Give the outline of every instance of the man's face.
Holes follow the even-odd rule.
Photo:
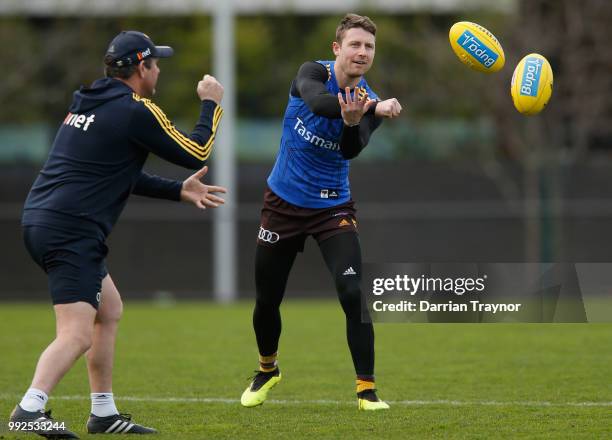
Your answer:
[[[142,80],[142,85],[143,95],[147,97],[152,97],[156,92],[156,86],[160,70],[157,64],[158,60],[157,58],[151,58],[151,68],[147,69],[143,61],[139,66],[139,71],[141,72]]]
[[[352,77],[359,77],[365,74],[370,68],[373,62],[375,51],[375,36],[369,32],[361,28],[352,28],[344,32],[341,44],[333,42],[333,51],[336,57],[336,63],[347,76]]]

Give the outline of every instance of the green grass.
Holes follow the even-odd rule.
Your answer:
[[[394,402],[390,411],[372,414],[358,413],[354,396],[354,377],[344,334],[344,318],[337,303],[287,301],[283,306],[284,329],[279,354],[284,379],[269,395],[274,400],[254,409],[243,409],[237,402],[256,363],[257,352],[251,325],[251,303],[226,306],[195,302],[165,308],[143,303],[127,303],[120,330],[115,371],[114,391],[121,411],[132,413],[138,421],[160,429],[159,439],[209,439],[394,438],[581,438],[612,438],[612,324],[377,324],[377,386],[383,399]],[[53,337],[54,321],[51,307],[44,305],[1,304],[0,309],[0,413],[3,428],[11,410],[29,384],[37,357]],[[85,367],[81,359],[55,391],[48,407],[85,439],[84,426],[89,410],[88,391]],[[163,398],[225,398],[233,401],[164,401]],[[3,431],[0,435],[2,439],[35,438]],[[137,397],[143,400],[122,400],[122,396]],[[580,405],[584,402],[598,402],[598,405]]]

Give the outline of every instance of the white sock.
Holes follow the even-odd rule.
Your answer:
[[[46,404],[48,400],[48,396],[44,391],[34,388],[29,388],[20,403],[20,407],[26,411],[32,412],[37,411],[41,411],[45,409]]]
[[[91,413],[98,417],[105,417],[117,414],[119,413],[114,402],[113,393],[91,393]]]

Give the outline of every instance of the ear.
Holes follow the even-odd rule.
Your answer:
[[[145,61],[140,61],[138,65],[138,72],[140,77],[143,78],[145,77],[145,72],[146,68],[144,62]]]
[[[335,56],[339,56],[340,51],[341,47],[339,43],[335,41],[332,44],[332,50]]]

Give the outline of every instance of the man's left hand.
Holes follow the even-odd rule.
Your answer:
[[[402,106],[396,98],[391,98],[386,100],[378,102],[375,112],[375,116],[381,118],[394,118],[399,116],[402,110]]]

